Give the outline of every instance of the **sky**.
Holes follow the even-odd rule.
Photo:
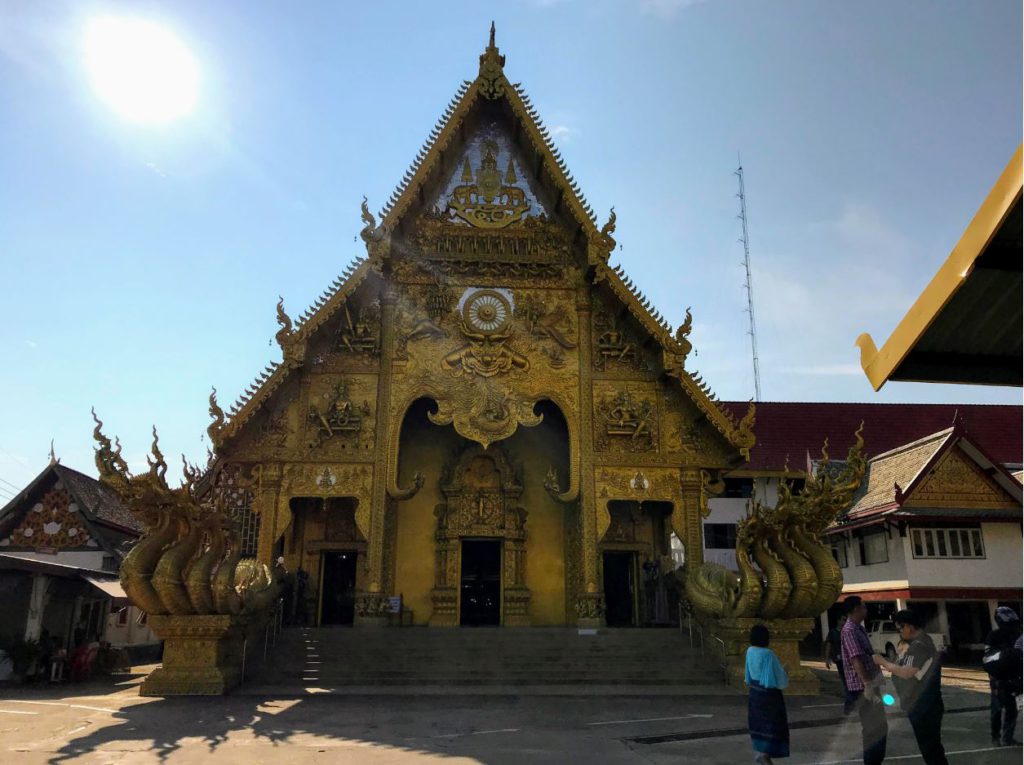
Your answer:
[[[689,361],[724,401],[754,396],[735,169],[741,156],[745,174],[763,400],[1020,403],[1020,389],[892,383],[874,394],[861,370],[854,338],[868,330],[881,345],[950,251],[1021,140],[1021,4],[1012,0],[864,2],[704,0],[545,0],[492,3],[178,1],[120,2],[8,0],[0,5],[0,350],[0,503],[33,478],[47,463],[51,438],[62,463],[93,474],[91,406],[123,443],[130,464],[141,469],[156,424],[164,453],[205,463],[209,387],[230,403],[280,351],[273,341],[277,295],[298,316],[362,249],[359,203],[365,193],[373,210],[382,207],[463,79],[474,79],[492,18],[510,80],[523,84],[600,220],[615,205],[619,248],[613,257],[674,325],[693,307],[695,354]],[[113,16],[149,20],[174,34],[192,54],[198,70],[194,109],[157,126],[128,121],[101,99],[85,63],[85,32],[91,20]]]

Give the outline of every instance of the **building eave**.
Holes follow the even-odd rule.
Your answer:
[[[1021,365],[1018,351],[1015,367],[1004,369],[1004,364],[992,361],[992,369],[972,370],[967,364],[958,372],[942,374],[901,371],[901,366],[917,349],[928,330],[935,325],[958,292],[972,279],[978,261],[1014,208],[1019,209],[1022,193],[1022,148],[1018,147],[1012,158],[947,259],[880,349],[868,333],[861,334],[855,343],[860,347],[861,367],[876,392],[888,381],[955,382],[1012,385],[1021,386]],[[976,363],[983,365],[989,362],[979,359]]]

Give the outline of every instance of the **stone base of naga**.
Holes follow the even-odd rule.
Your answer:
[[[162,664],[143,681],[139,692],[144,696],[195,695],[221,695],[238,685],[242,678],[245,637],[252,637],[251,644],[262,646],[262,629],[266,620],[229,615],[212,614],[208,615],[161,615],[150,617],[150,627],[165,642]]]
[[[776,506],[767,507],[755,499],[747,516],[737,525],[736,572],[708,561],[685,571],[685,595],[707,638],[704,644],[719,654],[726,667],[728,683],[742,688],[744,681],[744,663],[750,628],[763,623],[771,632],[771,645],[790,676],[789,694],[812,695],[820,691],[816,676],[800,664],[799,644],[810,632],[816,619],[836,602],[843,588],[843,575],[829,548],[821,542],[821,533],[849,507],[865,473],[864,442],[858,429],[855,444],[843,463],[830,463],[826,442],[815,473],[807,478],[802,491],[794,493],[787,482],[781,482]]]
[[[282,588],[266,565],[253,559],[243,559],[238,531],[228,517],[216,507],[202,504],[195,489],[198,471],[185,465],[183,486],[171,489],[166,482],[166,466],[155,432],[148,472],[133,476],[129,473],[118,442],[115,447],[101,431],[102,424],[97,418],[94,436],[97,442],[96,461],[101,481],[116,492],[130,509],[145,523],[147,530],[122,561],[120,575],[123,589],[132,602],[147,613],[151,629],[164,641],[163,664],[144,680],[140,693],[147,696],[224,694],[242,681],[245,642],[262,647],[264,630],[272,616]]]

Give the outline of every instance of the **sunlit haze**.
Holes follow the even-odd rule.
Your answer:
[[[503,3],[407,3],[52,0],[0,3],[0,285],[4,286],[0,337],[5,373],[0,375],[0,504],[37,476],[49,460],[51,438],[63,465],[93,471],[92,407],[122,441],[131,468],[144,471],[155,423],[163,453],[205,463],[211,386],[227,406],[282,351],[275,341],[278,296],[291,316],[301,315],[364,248],[361,199],[375,212],[387,202],[461,83],[477,76],[492,21],[509,80],[522,84],[601,224],[615,206],[618,244],[612,257],[674,327],[693,309],[692,354],[686,363],[722,400],[745,400],[755,395],[735,170],[739,151],[744,165],[761,384],[765,401],[972,403],[1020,403],[1020,389],[898,383],[874,392],[860,365],[855,339],[864,331],[884,343],[947,257],[1021,141],[1021,3],[842,2],[727,0],[531,0]]]
[[[165,123],[186,115],[192,111],[197,98],[199,79],[199,68],[188,48],[169,30],[156,23],[147,20],[109,17],[91,20],[86,26],[84,37],[84,59],[96,92],[114,111],[127,120],[143,123]]]

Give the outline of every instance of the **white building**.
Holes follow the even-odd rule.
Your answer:
[[[985,454],[957,425],[871,458],[863,486],[849,512],[827,533],[844,575],[844,595],[858,594],[877,609],[894,610],[910,607],[924,614],[930,631],[943,633],[956,653],[964,657],[982,648],[985,637],[994,622],[994,610],[1000,605],[1008,605],[1020,612],[1022,596],[1022,486],[1012,474]]]
[[[843,460],[862,421],[866,453],[873,456],[862,493],[855,499],[858,523],[848,520],[833,532],[835,554],[843,567],[846,594],[860,594],[868,603],[870,619],[882,619],[909,603],[929,617],[931,631],[943,631],[952,645],[969,650],[991,627],[991,611],[1003,602],[1020,609],[1022,586],[1021,560],[1022,550],[1020,483],[1008,472],[1021,470],[1021,406],[842,403],[767,403],[757,404],[757,441],[748,464],[726,476],[724,493],[709,500],[710,512],[704,523],[704,558],[735,569],[735,525],[747,512],[752,498],[770,506],[776,502],[779,482],[784,475],[798,487],[819,459],[823,441],[828,438],[830,458]],[[899,463],[912,471],[911,460],[934,456],[933,467],[951,450],[955,455],[943,462],[945,474],[971,462],[978,469],[960,473],[974,478],[973,495],[952,494],[927,517],[905,494],[912,488],[923,501],[922,479],[912,486],[914,475],[901,475],[904,507],[896,502],[894,486],[885,471]],[[953,557],[950,531],[957,529],[957,550],[963,552],[960,531],[966,532],[972,555]],[[836,617],[836,609],[824,616],[810,642],[818,641]],[[980,537],[984,557],[973,557],[974,537]],[[940,558],[937,532],[943,529],[946,555]],[[985,491],[995,492],[986,500],[992,507],[976,506]],[[682,562],[684,552],[674,539],[676,562]],[[746,402],[726,404],[742,415]],[[915,537],[924,547],[915,555]],[[927,554],[929,538],[936,554]],[[947,428],[957,418],[957,429]],[[884,497],[887,480],[890,497]]]

